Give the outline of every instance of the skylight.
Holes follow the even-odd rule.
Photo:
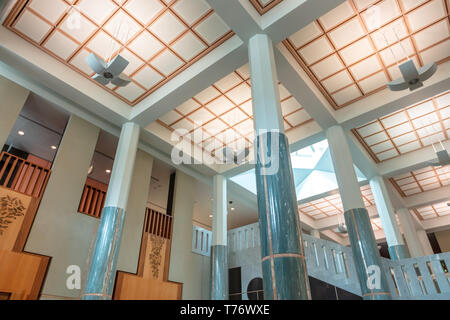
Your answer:
[[[291,154],[291,160],[294,176],[294,180],[297,196],[297,200],[305,199],[325,192],[334,190],[338,188],[327,140],[323,140],[315,144],[302,149]],[[240,185],[256,195],[256,185],[255,170],[253,169],[231,178],[232,181]],[[355,165],[355,170],[357,175],[358,181],[365,181],[366,178]]]

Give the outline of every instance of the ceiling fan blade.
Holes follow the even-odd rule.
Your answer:
[[[388,83],[387,85],[390,90],[395,91],[401,91],[406,89],[409,87],[407,82],[405,82],[403,78],[399,78]]]
[[[86,58],[86,62],[92,70],[98,74],[102,74],[105,71],[106,67],[106,66],[103,60],[102,60],[97,56],[93,53],[92,53]]]
[[[108,79],[99,74],[97,74],[93,76],[92,79],[103,85],[107,85],[110,81],[110,79]]]
[[[116,77],[112,79],[111,83],[117,86],[122,87],[123,87],[127,85],[131,82],[131,79],[122,74],[122,75]]]
[[[129,63],[126,59],[119,55],[118,55],[109,63],[106,69],[106,71],[111,73],[112,75],[117,76],[118,76],[125,70]]]
[[[434,74],[437,70],[437,66],[436,63],[431,63],[420,68],[419,71],[419,78],[421,81],[425,81],[429,79],[430,77],[434,75]]]

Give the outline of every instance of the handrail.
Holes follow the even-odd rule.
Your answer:
[[[444,269],[444,265],[450,266],[450,252],[437,254],[415,258],[405,259],[395,261],[387,259],[383,259],[383,266],[384,270],[388,276],[388,284],[395,299],[450,299],[450,285],[449,283],[450,273]]]
[[[172,235],[172,223],[173,217],[169,215],[165,214],[149,208],[146,208],[146,213],[144,225],[144,232],[159,236],[170,240]]]
[[[51,170],[43,167],[19,157],[3,151],[0,155],[0,186],[4,187],[29,196],[36,198],[42,197],[44,191],[51,173]]]
[[[421,257],[404,259],[398,261],[382,258],[382,270],[387,276],[389,288],[392,294],[393,299],[399,300],[404,299],[450,299],[450,274],[448,270],[450,263],[450,252]],[[361,296],[361,290],[357,275],[351,248],[329,241],[316,238],[304,233],[303,240],[308,275],[357,295]],[[234,257],[233,261],[239,261],[239,252],[251,248],[259,249],[260,243],[253,240],[255,235],[259,233],[259,224],[253,224],[228,231],[228,242],[230,257]],[[251,255],[259,254],[259,250],[254,253],[246,251],[242,252],[247,258]],[[254,264],[261,259],[252,260]]]

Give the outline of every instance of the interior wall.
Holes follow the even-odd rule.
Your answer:
[[[170,181],[171,170],[169,166],[162,165],[158,162],[156,162],[153,167],[152,176],[156,178],[151,180],[147,206],[152,209],[162,213],[167,213],[167,206],[169,189]]]
[[[169,272],[169,281],[181,282],[183,285],[182,300],[205,300],[209,299],[210,265],[210,257],[208,257],[192,253],[192,232],[193,226],[192,222],[195,197],[195,179],[177,170],[176,174],[173,213],[174,218],[173,227],[173,233]]]
[[[444,252],[450,252],[450,230],[444,230],[446,231],[435,232],[435,235],[440,247],[441,251]]]
[[[137,272],[142,237],[143,227],[145,216],[145,212],[149,190],[153,162],[153,158],[146,152],[138,150],[136,156],[132,180],[124,224],[118,261],[118,270],[133,273]]]
[[[20,86],[1,76],[0,77],[0,98],[1,96],[0,111],[1,114],[0,119],[0,149],[4,146],[17,119],[24,105],[29,94],[28,90]]]
[[[91,241],[99,220],[77,212],[79,203],[99,132],[99,128],[75,116],[71,116],[54,162],[51,175],[25,247],[25,251],[52,257],[42,292],[42,298],[56,299],[79,298],[80,290],[71,290],[66,287],[66,280],[69,275],[65,272],[70,265],[76,265],[80,267],[83,277]]]

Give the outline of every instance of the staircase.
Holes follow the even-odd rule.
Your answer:
[[[419,299],[450,300],[450,288],[448,267],[450,267],[450,252],[445,253],[396,261],[382,258],[382,271],[386,273],[390,290],[394,299],[401,300]],[[308,272],[310,276],[357,295],[361,297],[361,289],[357,277],[351,248],[332,242],[307,235],[303,235],[304,246]],[[242,279],[244,287],[246,282],[256,277],[262,277],[260,257],[259,223],[249,225],[228,231],[229,268],[239,267],[243,269]]]

